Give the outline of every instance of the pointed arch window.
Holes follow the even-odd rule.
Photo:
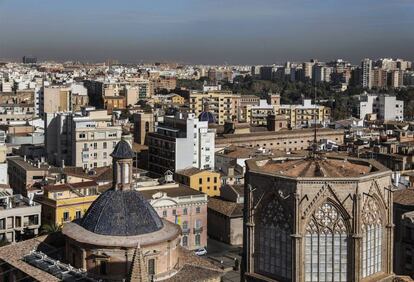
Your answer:
[[[383,230],[380,212],[378,205],[376,201],[373,197],[369,197],[365,202],[363,207],[362,214],[362,232],[363,236],[362,243],[362,277],[367,277],[376,273],[382,270],[382,242]]]
[[[274,278],[281,278],[289,280],[291,279],[292,263],[292,245],[291,240],[293,216],[290,210],[280,198],[276,195],[272,195],[267,202],[264,202],[260,209],[256,219],[255,238],[255,267],[255,271]]]
[[[324,281],[335,281],[339,282],[347,280],[348,246],[348,234],[343,217],[336,207],[327,201],[317,209],[313,214],[306,228],[305,243],[305,282]]]

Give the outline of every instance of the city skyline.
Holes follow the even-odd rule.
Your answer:
[[[246,1],[198,1],[179,0],[172,4],[161,1],[149,3],[137,3],[129,1],[101,1],[98,6],[96,1],[61,3],[45,0],[35,2],[2,0],[0,4],[0,31],[2,38],[0,45],[0,59],[18,59],[25,55],[33,55],[42,60],[58,60],[103,61],[108,58],[118,59],[122,63],[134,63],[154,61],[172,61],[184,63],[215,64],[261,64],[288,61],[304,61],[314,57],[323,60],[341,58],[355,63],[366,57],[397,57],[413,60],[414,56],[409,50],[414,41],[414,35],[410,30],[414,20],[410,15],[414,10],[414,2],[409,0],[387,1],[332,1],[328,3],[320,1],[292,1],[288,2],[260,0],[253,3]]]

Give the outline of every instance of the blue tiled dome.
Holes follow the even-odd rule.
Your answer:
[[[199,118],[198,116],[199,121],[207,121],[209,123],[216,123],[216,119],[214,115],[210,112],[204,111],[199,115]]]
[[[134,190],[117,190],[111,189],[100,195],[92,204],[80,222],[82,227],[94,233],[103,235],[114,236],[132,236],[150,233],[160,230],[163,226],[162,221],[154,209],[146,199],[138,192]]]

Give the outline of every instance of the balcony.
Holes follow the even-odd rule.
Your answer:
[[[195,227],[197,228],[193,228],[193,232],[194,234],[201,233],[202,233],[203,229],[203,227]]]
[[[189,235],[190,233],[190,229],[188,228],[184,229],[183,227],[182,231],[182,235]]]

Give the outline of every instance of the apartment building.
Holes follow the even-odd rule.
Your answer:
[[[35,183],[42,182],[49,174],[49,165],[38,161],[36,162],[25,158],[25,157],[14,156],[7,159],[9,183],[15,194],[21,194],[24,196],[28,196],[28,191]]]
[[[279,106],[277,114],[286,116],[289,124],[291,128],[298,128],[309,127],[314,124],[320,124],[325,125],[330,122],[331,112],[331,108],[320,105],[312,104],[312,101],[309,99],[305,99],[301,105],[281,105]]]
[[[43,187],[43,195],[36,199],[37,202],[41,203],[42,207],[42,222],[45,224],[54,224],[58,226],[76,219],[80,219],[86,212],[90,206],[96,199],[98,196],[98,184],[94,181],[82,181],[82,182],[48,185]]]
[[[190,99],[189,104],[191,113],[192,111],[197,117],[203,112],[205,108],[205,104],[207,104],[209,110],[215,117],[218,124],[222,125],[228,120],[233,120],[238,119],[239,113],[241,95],[234,94],[230,91],[210,91],[204,92],[194,91],[190,93]]]
[[[13,194],[11,189],[0,188],[0,241],[13,243],[18,241],[27,239],[38,234],[41,223],[41,205],[35,202],[30,198],[25,197],[19,194]]]
[[[62,111],[72,111],[71,91],[70,87],[58,85],[53,85],[55,86],[50,86],[44,87],[40,95],[39,100],[40,98],[39,112],[42,117],[45,113],[46,114],[54,113]]]
[[[220,173],[214,171],[208,170],[203,170],[194,167],[190,168],[176,171],[174,178],[177,182],[181,183],[190,187],[195,190],[199,191],[206,194],[211,197],[220,195],[221,178]]]
[[[199,121],[194,114],[190,113],[186,114],[178,113],[174,116],[165,116],[164,121],[157,126],[155,132],[148,133],[149,159],[149,170],[154,173],[162,175],[169,170],[173,172],[190,167],[194,167],[202,169],[214,169],[214,157],[215,131],[208,128],[208,121]]]
[[[360,95],[359,112],[359,119],[366,119],[371,116],[372,118],[376,117],[376,119],[386,121],[394,120],[399,121],[403,121],[404,117],[404,101],[400,100],[397,100],[395,96],[384,94],[369,94],[365,93],[365,94]]]
[[[57,166],[70,165],[83,168],[88,169],[110,165],[112,161],[110,154],[117,143],[121,140],[122,130],[121,126],[116,124],[112,120],[112,116],[107,114],[106,110],[96,110],[92,107],[87,108],[83,108],[80,113],[56,113],[51,115],[47,115],[46,122],[46,142],[47,156],[49,161]]]

